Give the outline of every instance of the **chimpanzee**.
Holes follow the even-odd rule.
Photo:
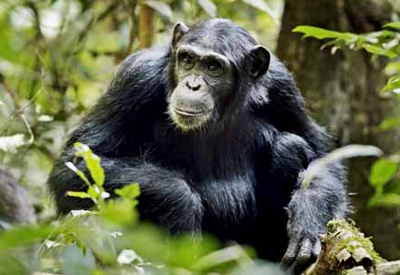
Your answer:
[[[262,46],[244,29],[225,19],[211,19],[189,28],[182,23],[175,24],[171,43],[167,47],[141,50],[128,57],[121,65],[107,92],[72,134],[49,179],[50,188],[55,196],[59,212],[63,215],[74,209],[84,209],[92,207],[90,201],[65,196],[68,190],[86,190],[86,185],[63,164],[73,158],[73,144],[78,141],[88,145],[99,156],[106,175],[105,188],[109,191],[134,182],[140,183],[139,210],[142,218],[162,226],[173,233],[188,232],[196,233],[209,232],[226,242],[230,240],[254,246],[259,257],[272,261],[281,261],[299,274],[316,255],[320,247],[318,235],[324,232],[326,224],[330,219],[346,216],[347,200],[344,168],[338,163],[322,170],[307,189],[300,186],[302,176],[311,161],[325,155],[329,138],[325,131],[308,117],[303,99],[290,74],[281,62]],[[85,169],[83,163],[77,163],[79,169]]]

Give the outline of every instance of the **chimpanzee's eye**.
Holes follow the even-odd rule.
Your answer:
[[[182,66],[187,70],[192,69],[195,63],[195,62],[194,58],[189,54],[185,52],[184,52],[180,54],[178,58],[179,59]]]
[[[207,65],[207,70],[210,74],[215,75],[220,75],[223,71],[223,65],[219,62],[216,60],[210,60],[209,62],[208,60],[206,67]]]

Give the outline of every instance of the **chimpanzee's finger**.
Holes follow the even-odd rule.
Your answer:
[[[281,261],[281,263],[282,267],[286,269],[289,268],[294,261],[298,253],[300,244],[300,238],[296,236],[290,240],[288,247]]]
[[[295,260],[293,264],[293,272],[295,275],[300,274],[309,266],[312,260],[311,258],[312,254],[313,244],[310,239],[304,239],[301,244],[299,251]]]
[[[314,245],[312,252],[312,257],[315,257],[313,258],[317,259],[319,254],[321,251],[321,243],[318,239]]]

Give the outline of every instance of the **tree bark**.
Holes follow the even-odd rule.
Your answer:
[[[139,36],[139,46],[142,50],[142,48],[146,48],[151,46],[153,42],[154,32],[155,27],[154,24],[155,24],[154,19],[154,10],[150,7],[144,4],[140,6]]]
[[[385,60],[379,58],[376,63],[371,63],[371,56],[363,51],[342,50],[331,56],[330,50],[320,50],[323,42],[313,39],[302,40],[300,35],[292,32],[293,28],[299,25],[311,25],[334,30],[361,33],[376,31],[385,23],[390,21],[391,7],[385,0],[321,0],[317,1],[307,0],[286,0],[280,36],[278,41],[277,54],[288,66],[293,72],[298,84],[306,99],[307,104],[313,115],[320,124],[327,126],[329,131],[337,138],[335,146],[342,146],[348,144],[371,144],[379,147],[389,154],[399,149],[400,141],[400,132],[395,130],[384,132],[377,131],[377,127],[384,118],[395,113],[398,108],[393,100],[381,97],[378,92],[383,86],[386,80],[382,72]],[[367,202],[373,193],[368,183],[368,177],[371,160],[361,159],[349,161],[349,191],[355,194],[352,199],[355,210],[353,217],[366,235],[372,235],[377,249],[385,258],[392,259],[400,257],[400,235],[396,226],[400,223],[400,210],[371,208],[367,207]]]
[[[36,219],[32,205],[30,203],[26,193],[24,189],[19,186],[16,181],[5,169],[6,168],[0,166],[0,229],[7,227],[7,225],[14,223],[32,223],[36,221]]]

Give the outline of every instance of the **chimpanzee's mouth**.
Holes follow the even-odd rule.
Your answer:
[[[186,110],[175,108],[175,112],[180,115],[185,116],[201,116],[205,114],[206,113],[202,111],[192,110]]]
[[[186,108],[188,107],[181,108],[171,107],[169,110],[169,114],[174,124],[184,132],[195,130],[201,128],[210,118],[212,114],[212,111],[206,110],[199,108]]]

